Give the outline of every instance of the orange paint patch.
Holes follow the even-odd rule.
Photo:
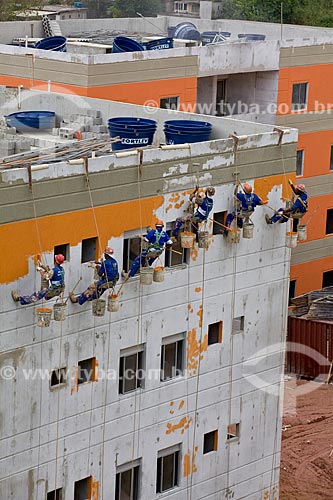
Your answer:
[[[191,376],[196,374],[199,362],[199,356],[202,360],[201,354],[205,351],[207,351],[208,343],[208,334],[205,335],[203,341],[198,340],[196,336],[196,329],[194,328],[188,332],[187,341],[187,367]]]
[[[185,403],[185,402],[186,401],[182,400],[179,405],[178,408],[178,410],[181,410],[183,407]]]
[[[293,181],[294,185],[296,181],[296,173],[289,173],[286,175],[281,175],[266,177],[255,179],[254,184],[254,190],[256,194],[264,200],[267,200],[268,194],[272,191],[275,186],[282,186],[282,197],[286,199],[290,199],[292,195],[292,192],[288,183],[289,177]]]
[[[192,468],[191,465],[191,453],[190,449],[188,449],[188,453],[184,455],[183,465],[183,469],[184,477],[188,477],[192,469],[192,473],[198,472],[197,471],[197,467],[195,462],[198,449],[198,446],[196,446],[193,454],[192,455]]]
[[[194,313],[192,312],[194,311],[191,305],[189,303],[188,305],[188,309],[190,313]]]
[[[35,219],[7,224],[0,225],[0,258],[2,262],[6,262],[6,266],[1,266],[0,273],[0,283],[9,283],[14,281],[28,273],[28,259],[33,257],[43,252],[53,252],[54,247],[62,243],[68,243],[72,246],[76,246],[84,239],[96,237],[96,230],[92,209],[86,209],[78,211],[65,213],[52,216],[38,217],[38,226],[41,237],[42,248],[39,247]],[[139,209],[137,200],[117,203],[94,208],[101,240],[99,244],[103,249],[111,237],[119,237],[126,231],[135,229],[141,226]],[[156,210],[162,206],[164,200],[162,195],[143,199],[141,203],[142,221],[143,226],[149,225]],[[22,259],[11,259],[12,252],[15,247],[23,249]],[[113,217],[116,212],[118,217]]]
[[[91,494],[90,499],[93,500],[98,500],[99,488],[99,482],[97,481],[92,481],[91,484]]]
[[[199,311],[196,313],[199,318],[199,328],[203,327],[202,326],[203,316],[203,307],[201,304],[199,307]]]
[[[202,288],[200,287],[196,287],[195,289],[195,293],[196,292],[198,293],[202,291]]]
[[[78,392],[78,368],[76,365],[75,370],[75,375],[73,380],[73,384],[71,388],[70,393],[71,395],[77,392]]]
[[[184,200],[180,201],[180,202],[175,204],[175,208],[177,209],[182,208],[180,207],[184,204]]]
[[[176,424],[167,423],[167,427],[166,434],[168,435],[178,430],[181,430],[181,434],[184,434],[185,430],[187,430],[189,427],[192,421],[192,418],[189,418],[185,416]]]
[[[197,248],[193,247],[190,252],[190,255],[191,259],[195,262],[197,259],[199,253]]]

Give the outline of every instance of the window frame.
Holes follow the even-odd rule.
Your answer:
[[[92,476],[88,476],[74,482],[74,493],[73,500],[76,500],[75,493],[75,485],[78,483],[85,481],[87,481],[88,500],[91,498],[91,490],[93,478]]]
[[[297,150],[296,163],[296,177],[302,177],[304,173],[304,148],[302,149]],[[301,156],[301,173],[298,173],[298,169],[299,163],[298,153],[302,153]]]
[[[179,110],[180,100],[180,96],[168,96],[164,97],[160,97],[160,109],[174,110],[177,111]],[[176,105],[177,106],[173,107],[173,104],[169,104],[169,107],[165,105],[165,106],[162,107],[162,101],[172,100],[172,99],[176,100]]]
[[[64,255],[65,259],[65,262],[69,262],[70,260],[70,244],[68,243],[63,243],[65,244],[55,245],[54,248],[54,258],[55,256],[55,255],[60,254]]]
[[[322,288],[331,287],[333,286],[333,269],[330,269],[326,271],[323,271],[322,276]],[[332,273],[332,284],[326,285],[324,287],[324,275],[327,275],[328,273]]]
[[[225,225],[228,212],[227,210],[223,210],[225,211],[214,212],[213,215],[213,221],[212,234],[213,236],[218,235],[222,235],[224,228],[214,222],[215,220],[219,223]],[[223,214],[223,222],[221,222],[221,218],[220,215]],[[218,218],[215,217],[218,216]]]
[[[116,468],[115,489],[115,500],[121,500],[121,475],[130,471],[132,471],[132,476],[135,475],[131,480],[135,486],[132,493],[130,500],[138,500],[140,493],[140,477],[141,463],[141,459],[138,459],[131,462],[121,465]]]
[[[165,249],[164,254],[164,268],[175,268],[179,267],[188,266],[190,262],[190,249],[184,248],[181,247],[180,243],[174,243],[171,250]],[[178,263],[172,264],[173,254],[172,249],[176,250],[174,249],[177,248],[177,251],[182,251],[182,262]],[[174,227],[175,221],[167,223],[166,227],[166,231],[170,238],[172,235],[172,231]],[[173,258],[177,258],[177,255]]]
[[[65,366],[61,366],[63,367],[53,369],[51,372],[51,375],[49,383],[50,389],[51,390],[55,390],[62,387],[66,386],[67,378],[67,367]],[[52,378],[54,373],[56,372],[58,371],[60,376],[57,377],[59,381],[60,380],[63,379],[64,381],[56,384],[52,384]]]
[[[292,305],[291,302],[291,300],[297,296],[296,294],[297,286],[297,279],[290,279],[289,284],[289,289],[288,293],[289,301],[289,306]],[[293,296],[291,296],[291,291],[293,291]],[[293,282],[293,286],[292,284]]]
[[[306,111],[308,107],[309,82],[297,82],[292,84],[292,111],[295,112],[302,111]],[[301,98],[302,86],[305,85],[305,102],[300,102]],[[294,102],[294,93],[296,89],[296,85],[297,86],[299,87],[298,91],[297,102]]]
[[[165,382],[179,378],[184,375],[185,363],[185,348],[186,332],[181,332],[183,333],[162,338],[161,351],[160,381]],[[172,367],[172,371],[182,372],[173,376],[167,377],[164,376],[165,368],[164,370],[165,358],[165,346],[171,345],[176,343],[175,350],[175,358],[174,363]]]
[[[63,500],[63,488],[61,487],[59,488],[54,489],[56,490],[52,490],[46,493],[46,500]]]
[[[332,171],[333,171],[333,145],[332,143],[330,150],[330,155],[329,170]]]
[[[139,254],[137,252],[133,259],[131,259],[131,240],[138,240],[140,251],[139,249],[139,253],[141,253],[143,246],[141,238],[140,239],[141,230],[139,227],[138,229],[126,232],[125,231],[123,242],[122,269],[126,272],[128,272],[134,260]],[[134,256],[134,249],[133,254]]]
[[[97,256],[98,247],[99,245],[97,236],[89,238],[87,238],[82,240],[81,243],[81,262],[82,264],[91,262],[92,261],[96,260]],[[84,242],[92,241],[93,240],[94,240],[95,246],[95,250],[94,257],[88,258],[84,257],[84,253],[85,252],[87,252],[87,250],[84,250],[83,247]],[[87,259],[85,260],[83,260],[83,258]]]
[[[203,455],[210,454],[208,453],[216,452],[218,449],[218,429],[216,429],[214,430],[204,434],[203,439]],[[205,443],[205,440],[211,438],[209,437],[213,437],[213,445],[212,449],[209,449],[205,451],[205,445],[207,448],[207,443]]]
[[[158,453],[157,459],[156,476],[156,494],[162,494],[166,492],[166,491],[170,491],[180,486],[180,481],[181,477],[180,473],[181,455],[181,443],[172,447],[161,450]],[[174,459],[173,468],[174,466],[173,475],[173,486],[169,488],[163,489],[163,469],[164,459],[169,457],[174,455]],[[160,472],[160,477],[158,476]]]
[[[233,423],[228,425],[227,430],[226,441],[229,442],[238,441],[240,438],[240,422],[235,422]],[[234,426],[235,424],[236,428],[236,432],[235,434],[230,432],[230,427]]]
[[[126,395],[130,393],[134,393],[137,389],[144,389],[145,383],[145,379],[137,378],[137,373],[139,370],[144,371],[145,363],[145,344],[141,344],[141,345],[128,348],[121,350],[119,356],[118,382],[118,395]],[[129,390],[125,390],[125,385],[127,380],[123,378],[123,375],[126,370],[126,362],[121,360],[127,358],[135,355],[137,356],[136,371],[136,387]]]
[[[241,315],[241,316],[234,317],[232,321],[232,334],[239,334],[244,333],[245,329],[245,315]],[[240,322],[240,328],[238,329],[235,328],[235,321]]]
[[[223,334],[223,321],[221,320],[218,321],[213,323],[208,324],[208,346],[212,345],[221,344],[222,344]],[[214,327],[217,325],[218,332],[217,333],[217,341],[211,342],[210,341],[210,327]]]
[[[325,236],[332,236],[333,234],[333,208],[328,208],[326,214]],[[331,232],[328,232],[329,227],[331,230]],[[328,219],[330,218],[331,220]]]
[[[96,357],[92,357],[90,358],[86,358],[78,361],[77,386],[83,385],[98,381],[97,380],[96,373],[97,362]],[[90,378],[89,380],[85,380],[79,377],[81,370],[83,371],[85,378],[88,370],[87,368],[80,368],[80,363],[90,362],[91,360],[91,367],[89,370],[89,374]]]

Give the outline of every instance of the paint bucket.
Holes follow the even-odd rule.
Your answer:
[[[297,239],[298,233],[296,232],[287,232],[286,235],[286,245],[290,248],[296,248],[297,246]]]
[[[42,327],[49,327],[50,325],[52,314],[52,309],[46,308],[38,308],[36,309],[37,319],[37,326]]]
[[[246,223],[244,221],[243,228],[243,238],[247,239],[251,239],[253,238],[254,228],[254,224],[250,222]]]
[[[198,247],[201,248],[207,249],[209,246],[209,231],[199,231],[198,234]]]
[[[240,236],[241,232],[240,229],[232,229],[228,231],[228,239],[230,243],[239,243],[240,241]]]
[[[105,315],[106,305],[106,301],[102,299],[96,299],[92,301],[92,312],[93,316],[95,316],[100,317]]]
[[[66,303],[62,302],[58,302],[60,303],[55,303],[53,307],[54,319],[56,321],[64,321],[66,318]]]
[[[141,267],[140,270],[140,284],[145,285],[151,285],[153,282],[154,269],[149,267]]]
[[[119,309],[119,304],[118,295],[114,294],[110,294],[108,297],[108,304],[107,308],[108,312],[117,312]]]
[[[191,248],[193,247],[196,236],[195,233],[191,232],[182,232],[180,233],[181,239],[181,247],[184,248]]]
[[[156,267],[154,268],[153,281],[156,282],[163,282],[164,280],[164,267]]]
[[[298,237],[298,241],[306,241],[307,237],[307,226],[305,225],[298,225],[297,230]]]

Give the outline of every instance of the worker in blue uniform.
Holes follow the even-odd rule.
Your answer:
[[[197,235],[199,227],[199,223],[206,222],[213,208],[213,201],[212,197],[215,193],[215,187],[208,187],[205,191],[205,197],[197,196],[198,186],[197,186],[194,192],[190,196],[190,201],[193,205],[197,205],[195,209],[193,214],[187,217],[177,218],[175,224],[173,231],[174,236],[178,237],[180,231],[185,223],[191,224],[191,230]]]
[[[107,289],[114,289],[119,278],[118,264],[115,258],[113,256],[115,251],[110,247],[106,247],[104,251],[104,259],[102,263],[96,262],[98,276],[101,278],[98,281],[91,284],[84,292],[77,296],[72,291],[69,294],[70,301],[82,305],[87,301],[91,301],[95,299],[100,298]]]
[[[173,241],[169,236],[163,229],[164,225],[163,221],[157,220],[155,224],[155,230],[151,229],[143,239],[144,247],[139,255],[135,258],[129,271],[129,273],[124,273],[123,275],[125,279],[127,279],[134,276],[141,266],[143,266],[148,262],[149,266],[151,266],[158,256],[161,255],[166,245],[169,249],[172,245]]]
[[[260,206],[264,204],[261,198],[254,193],[251,185],[245,182],[243,186],[243,192],[238,192],[239,186],[241,186],[241,182],[237,180],[234,191],[234,196],[236,199],[238,205],[235,211],[232,212],[227,215],[225,226],[229,229],[236,216],[237,218],[237,225],[239,228],[243,228],[244,219],[248,220],[255,210],[256,206]],[[223,234],[228,235],[228,229],[225,229]]]
[[[54,297],[59,296],[63,291],[65,287],[65,283],[64,279],[65,273],[63,268],[61,265],[65,259],[62,253],[54,256],[54,267],[51,269],[40,264],[37,266],[37,270],[41,275],[44,280],[48,281],[48,286],[39,291],[35,292],[29,296],[19,296],[15,289],[11,293],[11,294],[14,301],[20,302],[21,305],[25,305],[37,302],[42,299],[49,300]]]
[[[267,224],[272,224],[277,222],[284,223],[288,221],[290,217],[299,219],[304,216],[308,209],[308,196],[304,184],[299,184],[295,186],[289,178],[289,183],[292,190],[294,194],[292,205],[290,208],[281,208],[271,217],[266,213],[265,217]]]

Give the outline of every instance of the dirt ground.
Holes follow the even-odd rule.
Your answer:
[[[326,385],[315,382],[299,381],[292,379],[285,384],[285,395],[282,440],[280,500],[333,500],[333,385]]]

